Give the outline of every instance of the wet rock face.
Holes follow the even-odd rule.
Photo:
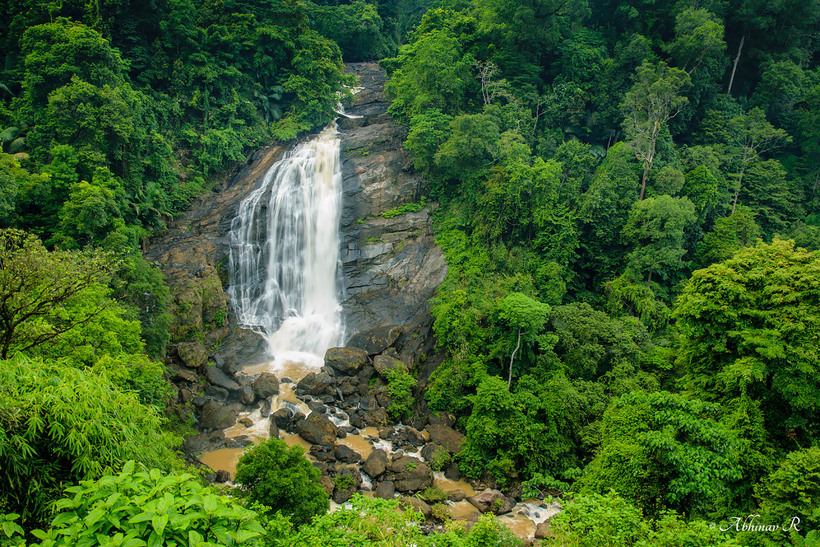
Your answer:
[[[466,499],[482,513],[491,512],[497,515],[509,513],[515,505],[515,500],[507,497],[498,490],[486,489],[482,492]]]
[[[400,492],[413,492],[422,490],[432,485],[433,481],[433,475],[432,471],[426,464],[415,458],[408,456],[401,456],[393,461],[389,468],[390,472],[394,474],[394,481],[395,489]]]
[[[271,396],[279,393],[279,382],[277,378],[274,374],[265,372],[261,374],[253,383],[253,391],[256,396],[261,399],[265,399]]]
[[[360,369],[369,363],[368,355],[366,351],[356,347],[338,347],[328,349],[325,355],[324,360],[325,365],[343,375],[356,375]]]
[[[305,419],[297,423],[295,427],[296,431],[303,439],[312,444],[321,445],[331,445],[335,442],[338,431],[335,425],[328,419],[312,411]]]
[[[221,405],[217,402],[213,400],[207,400],[203,406],[201,412],[200,426],[204,429],[224,429],[232,426],[236,423],[237,417],[231,410]]]
[[[364,348],[371,356],[381,352],[379,338],[391,335],[389,326],[402,325],[408,342],[400,348],[400,356],[411,362],[432,349],[431,324],[429,302],[447,272],[443,254],[434,241],[430,205],[420,210],[386,218],[381,215],[409,203],[417,203],[427,191],[425,183],[414,170],[402,146],[407,130],[386,115],[388,103],[383,94],[383,88],[388,76],[374,63],[348,64],[348,70],[358,77],[362,88],[347,108],[347,113],[361,118],[339,120],[343,170],[342,257],[347,298],[343,303],[348,332],[359,333],[386,326],[384,333],[355,336],[348,345]],[[390,346],[395,340],[382,345]]]
[[[401,327],[393,326],[383,326],[354,334],[347,342],[347,347],[361,348],[370,356],[374,356],[383,352],[394,344],[402,332]]]
[[[389,459],[386,452],[380,449],[377,449],[372,452],[362,466],[362,470],[369,476],[374,479],[379,477],[387,470],[389,463]]]

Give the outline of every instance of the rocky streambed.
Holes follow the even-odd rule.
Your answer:
[[[454,428],[455,417],[446,413],[431,414],[410,424],[393,423],[388,412],[391,403],[385,378],[394,367],[407,367],[398,356],[403,346],[403,330],[398,327],[382,327],[353,336],[346,346],[327,350],[321,369],[300,363],[259,363],[227,375],[219,394],[224,399],[213,419],[203,410],[203,424],[215,427],[188,440],[187,450],[204,449],[198,460],[215,471],[212,480],[228,482],[245,447],[272,437],[280,437],[289,444],[302,446],[315,467],[320,470],[322,483],[335,505],[344,504],[355,493],[388,499],[399,498],[426,516],[432,528],[449,518],[473,522],[483,513],[491,512],[522,539],[532,540],[549,534],[548,518],[560,511],[558,505],[535,500],[524,500],[513,492],[503,493],[461,476],[452,458],[462,449],[464,436]]]
[[[167,232],[151,241],[144,256],[162,268],[174,296],[170,311],[175,319],[165,363],[177,391],[172,409],[184,420],[193,420],[199,432],[185,441],[184,452],[214,470],[212,480],[228,481],[244,448],[273,436],[303,447],[309,459],[322,471],[323,484],[336,503],[345,503],[354,492],[383,497],[401,497],[427,515],[444,510],[453,518],[472,521],[483,511],[493,511],[523,539],[545,534],[546,520],[557,507],[486,489],[484,485],[462,479],[452,461],[463,440],[450,415],[429,415],[422,402],[406,425],[392,422],[388,411],[391,402],[385,379],[391,367],[404,366],[417,378],[416,399],[421,402],[425,381],[440,361],[434,349],[430,300],[448,272],[443,253],[435,243],[432,220],[436,204],[421,202],[427,188],[402,148],[407,130],[389,118],[383,90],[386,75],[376,64],[362,63],[347,66],[360,79],[359,89],[346,110],[351,117],[338,119],[343,201],[340,228],[344,293],[341,304],[347,333],[356,333],[343,348],[328,349],[322,367],[269,359],[264,337],[239,325],[227,294],[231,275],[229,268],[230,227],[244,198],[259,187],[266,172],[288,153],[285,146],[271,146],[252,155],[170,225]],[[417,496],[433,485],[447,493],[440,505],[425,502]]]

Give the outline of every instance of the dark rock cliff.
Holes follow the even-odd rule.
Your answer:
[[[346,111],[357,118],[341,118],[339,124],[342,147],[344,202],[342,221],[342,257],[346,290],[343,304],[348,337],[363,330],[388,325],[404,326],[399,354],[411,363],[432,348],[429,302],[447,272],[442,251],[434,244],[430,206],[386,219],[382,214],[407,203],[418,202],[425,191],[424,182],[414,173],[401,146],[406,130],[389,118],[383,92],[386,75],[375,63],[350,64],[348,69],[359,77],[361,87]],[[178,382],[192,379],[186,368],[201,369],[212,361],[228,372],[264,358],[263,338],[237,326],[226,293],[228,278],[227,264],[230,226],[240,202],[259,184],[264,173],[288,151],[284,146],[273,146],[258,151],[211,192],[194,203],[188,213],[174,221],[167,232],[151,241],[145,256],[162,268],[174,296],[171,311],[176,318],[168,361]],[[192,362],[188,355],[200,355],[205,363]]]
[[[405,327],[402,355],[412,362],[429,349],[431,320],[429,313],[429,301],[447,273],[443,252],[435,245],[432,228],[431,207],[387,218],[381,215],[407,203],[418,202],[426,190],[424,183],[413,170],[402,144],[406,136],[406,130],[387,116],[388,103],[382,94],[387,75],[374,63],[349,64],[349,68],[359,79],[361,88],[346,113],[359,118],[343,118],[339,120],[343,160],[344,207],[342,219],[342,257],[346,287],[346,297],[343,303],[348,335],[383,325],[401,325]]]

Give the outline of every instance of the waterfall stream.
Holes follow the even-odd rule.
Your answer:
[[[229,292],[239,324],[265,336],[271,356],[276,362],[296,361],[320,367],[326,349],[343,344],[344,331],[340,302],[342,288],[339,233],[341,206],[341,174],[339,137],[334,123],[312,140],[299,146],[269,169],[260,186],[241,203],[230,233],[230,259],[231,284]]]

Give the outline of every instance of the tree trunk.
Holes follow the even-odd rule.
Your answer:
[[[735,212],[738,200],[739,192],[741,188],[742,183],[742,179],[745,172],[745,167],[740,173],[737,187],[734,196],[733,202],[733,206],[731,214],[734,214]]]
[[[513,366],[515,354],[516,354],[520,347],[521,337],[521,329],[519,326],[517,344],[511,356],[510,366],[508,380],[508,390],[511,390],[511,386]]]
[[[646,183],[649,172],[651,168],[651,163],[645,160],[644,168],[641,181],[641,188],[640,192],[639,201],[643,200],[645,195]]]
[[[653,271],[654,270],[650,270],[649,272],[647,284],[647,288],[651,290],[651,282]]]
[[[731,95],[731,92],[735,75],[736,70],[741,54],[742,50],[745,40],[745,35],[742,35],[739,45],[736,57],[735,57],[732,70],[729,85],[728,83],[727,95]]]

